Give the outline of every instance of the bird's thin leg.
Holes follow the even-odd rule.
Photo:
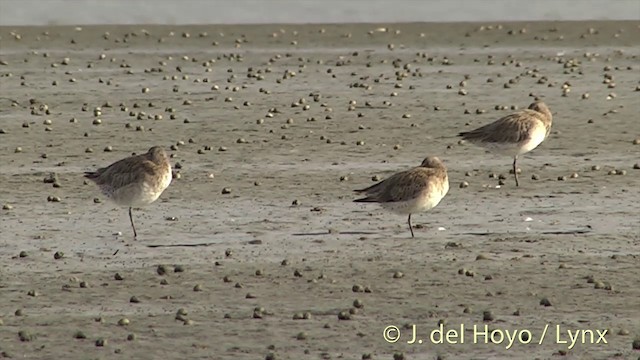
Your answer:
[[[514,157],[513,166],[513,171],[515,179],[516,185],[517,186],[519,186],[518,176],[517,169],[517,156]]]
[[[138,239],[137,238],[137,235],[135,227],[132,216],[132,209],[133,208],[129,207],[129,215],[133,231],[134,235],[134,240]]]
[[[412,238],[414,238],[414,233],[412,228],[411,219],[411,214],[409,214],[408,219],[408,224],[411,234]]]

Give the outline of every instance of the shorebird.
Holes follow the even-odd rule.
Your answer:
[[[429,210],[438,205],[449,189],[447,170],[442,161],[437,157],[427,157],[422,162],[420,166],[400,172],[365,189],[355,190],[356,193],[365,193],[366,197],[354,200],[354,202],[379,203],[383,208],[399,214],[408,214],[408,225],[413,239],[414,234],[411,222],[411,214]]]
[[[516,186],[519,186],[517,167],[517,157],[534,149],[544,141],[549,135],[552,123],[552,115],[549,109],[545,103],[541,101],[536,101],[528,106],[528,108],[501,118],[492,123],[483,126],[472,131],[458,133],[463,139],[475,144],[486,148],[497,153],[513,156],[513,170]]]
[[[108,166],[92,172],[85,172],[85,177],[96,183],[105,196],[119,205],[127,206],[135,241],[137,234],[132,215],[132,208],[147,205],[153,203],[171,183],[172,173],[168,155],[162,147],[154,146],[149,149],[147,153],[128,157],[118,161]]]

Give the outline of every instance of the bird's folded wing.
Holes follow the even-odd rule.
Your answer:
[[[117,162],[109,167],[99,176],[102,183],[107,183],[113,188],[117,189],[135,183],[141,183],[148,176],[152,175],[155,164],[149,161],[136,162],[128,161],[124,161],[120,162]]]
[[[525,110],[518,113],[508,115],[496,121],[464,134],[462,138],[472,141],[479,141],[491,143],[516,143],[524,141],[530,136],[530,130],[535,126],[539,125],[539,113],[531,110]]]
[[[409,171],[397,174],[388,180],[393,180],[393,183],[386,187],[376,194],[377,200],[380,202],[395,202],[412,200],[418,197],[425,191],[430,191],[433,184],[430,182],[435,179],[433,172],[429,169],[421,168],[417,168]]]

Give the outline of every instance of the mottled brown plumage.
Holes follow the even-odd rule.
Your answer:
[[[137,235],[132,216],[132,208],[147,205],[155,201],[170,184],[172,177],[171,167],[167,153],[161,147],[153,146],[147,153],[128,157],[93,172],[85,172],[85,177],[95,182],[105,195],[117,204],[129,207],[129,215],[135,239]]]
[[[499,119],[494,122],[468,132],[461,132],[459,135],[465,140],[493,151],[514,157],[513,166],[513,170],[517,187],[519,184],[517,170],[517,157],[534,149],[547,138],[550,132],[552,121],[552,115],[546,104],[541,101],[537,101],[529,105],[527,109],[508,115]]]
[[[420,166],[394,174],[390,177],[364,189],[355,190],[356,193],[365,193],[366,197],[354,200],[354,202],[369,202],[378,203],[384,208],[400,214],[408,214],[408,224],[413,238],[414,236],[411,223],[411,214],[429,210],[438,205],[449,189],[447,169],[438,157],[426,157]]]

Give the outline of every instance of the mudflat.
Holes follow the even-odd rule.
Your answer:
[[[640,22],[578,22],[210,26],[0,27],[0,357],[33,359],[397,359],[633,359],[640,356],[640,235],[638,218],[640,191]],[[164,146],[171,155],[175,178],[157,202],[133,212],[139,238],[134,242],[126,209],[112,204],[82,174],[135,153],[144,153],[153,145]],[[353,190],[419,164],[427,156],[438,156],[447,166],[451,190],[434,210],[412,216],[416,237],[411,239],[405,216],[392,214],[373,204],[355,204]],[[513,160],[461,141],[455,136],[528,106],[538,96],[554,113],[550,136],[537,149],[519,158],[520,186],[516,187],[509,172]]]

